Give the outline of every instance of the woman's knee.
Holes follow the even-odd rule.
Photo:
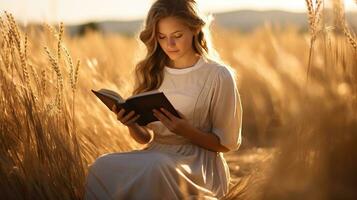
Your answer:
[[[173,159],[169,155],[162,153],[158,153],[160,152],[152,154],[150,158],[151,162],[151,166],[154,168],[160,169],[163,168],[174,168],[174,163]]]

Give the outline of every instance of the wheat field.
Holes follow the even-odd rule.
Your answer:
[[[334,24],[328,24],[324,14],[333,11],[323,10],[323,1],[306,0],[309,31],[302,31],[297,27],[282,27],[268,23],[248,33],[226,30],[217,26],[212,27],[214,45],[224,61],[237,70],[238,85],[243,107],[243,145],[238,151],[225,154],[230,168],[233,182],[229,193],[224,199],[355,199],[357,183],[357,154],[355,149],[357,145],[357,41],[354,31],[343,18],[344,11],[337,0],[334,6]],[[82,199],[87,166],[103,153],[128,151],[145,147],[130,138],[128,131],[91,93],[90,89],[110,88],[128,97],[132,90],[135,64],[145,55],[145,48],[136,37],[113,34],[104,35],[99,32],[88,32],[83,36],[70,37],[66,32],[64,24],[22,27],[18,24],[10,12],[1,13],[0,26],[0,161],[0,196],[5,199]]]

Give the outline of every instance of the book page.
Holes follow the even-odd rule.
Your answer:
[[[155,90],[151,91],[140,93],[136,95],[134,95],[128,98],[127,100],[135,98],[142,96],[146,96],[147,95],[160,93],[162,92],[158,90]]]
[[[125,102],[125,99],[121,98],[123,97],[121,96],[117,93],[114,91],[107,89],[100,89],[98,92],[102,94],[117,100],[120,104],[120,102]]]

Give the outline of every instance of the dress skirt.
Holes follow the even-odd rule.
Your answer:
[[[228,191],[229,170],[228,166],[222,154],[210,151],[193,144],[181,144],[177,145],[152,142],[150,146],[144,150],[137,150],[129,152],[119,153],[112,153],[101,156],[90,166],[87,178],[85,199],[89,200],[96,199],[127,199],[139,200],[182,199],[216,199],[223,196]]]

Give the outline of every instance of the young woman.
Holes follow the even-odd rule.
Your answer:
[[[241,143],[242,108],[233,70],[229,67],[213,60],[210,56],[213,52],[206,34],[207,27],[205,21],[197,14],[195,0],[157,0],[152,6],[147,16],[144,30],[140,33],[140,38],[147,48],[147,55],[136,67],[137,80],[133,94],[154,90],[163,91],[180,115],[179,119],[164,109],[153,110],[154,114],[160,121],[150,123],[146,126],[140,126],[134,121],[140,117],[132,111],[123,117],[125,110],[113,108],[119,121],[127,126],[133,139],[142,144],[148,144],[147,148],[130,152],[106,154],[98,158],[90,167],[87,179],[85,199],[143,199],[147,200],[168,199],[218,199],[222,197],[228,192],[229,180],[229,169],[222,153],[238,149]]]

